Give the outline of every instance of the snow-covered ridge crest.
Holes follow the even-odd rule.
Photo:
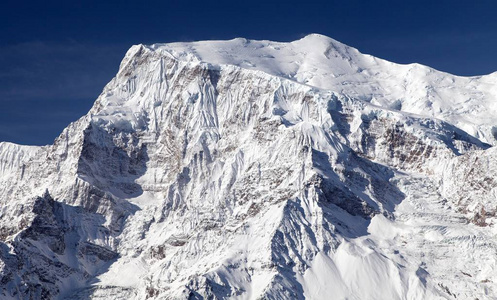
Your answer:
[[[494,261],[482,266],[497,248],[491,238],[495,217],[473,218],[482,212],[468,196],[461,202],[449,192],[453,179],[476,173],[469,166],[475,153],[493,154],[488,145],[452,123],[432,117],[432,109],[404,112],[410,93],[403,94],[396,77],[384,78],[405,68],[412,78],[405,86],[420,83],[439,73],[420,66],[398,66],[363,54],[324,36],[313,35],[291,43],[241,40],[134,46],[127,53],[115,78],[106,86],[88,115],[67,127],[52,146],[44,147],[42,154],[12,156],[22,148],[13,145],[2,152],[10,175],[0,178],[0,273],[5,283],[0,290],[3,298],[41,297],[71,299],[201,299],[303,299],[349,298],[354,299],[431,299],[479,297],[495,294],[492,284],[496,278]],[[404,100],[392,96],[395,91],[403,95]],[[481,204],[487,209],[491,200],[487,199]],[[457,173],[457,164],[467,166]],[[480,184],[477,175],[471,183]],[[482,163],[482,169],[494,165]],[[491,190],[493,182],[484,182]],[[452,82],[455,89],[465,89]],[[10,163],[11,156],[19,162]]]
[[[456,76],[415,63],[406,65],[392,63],[360,52],[356,49],[325,36],[317,34],[312,34],[290,43],[249,40],[241,38],[226,41],[207,41],[183,43],[157,44],[141,47],[187,61],[201,61],[215,65],[228,64],[252,70],[257,70],[323,89],[335,91],[388,108],[439,118],[459,127],[485,142],[494,144],[495,140],[493,127],[497,113],[497,95],[496,80],[494,75],[467,77]],[[141,46],[133,46],[126,56],[138,50]]]

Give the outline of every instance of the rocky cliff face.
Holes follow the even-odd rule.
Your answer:
[[[372,57],[323,36],[312,35],[292,43],[241,40],[131,47],[114,78],[106,87],[88,114],[72,124],[48,147],[29,147],[0,142],[0,293],[4,299],[217,299],[226,298],[249,299],[399,299],[488,298],[495,297],[495,205],[492,165],[494,139],[491,122],[471,119],[469,112],[486,116],[494,111],[492,76],[465,79],[419,66],[399,66]],[[473,110],[473,102],[464,105],[459,94],[477,98],[484,109]]]

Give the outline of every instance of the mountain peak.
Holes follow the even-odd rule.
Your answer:
[[[482,298],[497,293],[492,286],[497,270],[490,262],[496,250],[492,229],[497,223],[495,204],[497,168],[496,151],[483,141],[494,142],[496,114],[494,85],[476,78],[461,78],[420,67],[398,65],[369,56],[327,37],[314,34],[289,43],[241,39],[132,46],[124,58],[117,76],[107,85],[88,114],[68,126],[50,147],[26,147],[0,142],[0,279],[0,298],[101,299],[304,299],[352,298],[357,299],[436,299],[453,296]]]
[[[294,41],[291,43],[296,43],[300,41],[312,44],[310,45],[322,43],[323,44],[337,44],[345,46],[351,48],[353,48],[340,42],[328,36],[322,34],[316,33],[311,33],[306,35],[302,38]]]
[[[492,122],[497,114],[497,108],[493,103],[497,96],[497,91],[488,84],[494,81],[495,76],[469,77],[456,76],[442,72],[417,64],[402,65],[389,62],[360,52],[354,48],[321,34],[310,34],[300,39],[292,42],[276,42],[264,40],[249,40],[242,38],[224,41],[206,41],[157,44],[146,46],[133,46],[128,52],[121,65],[126,65],[135,54],[148,52],[190,63],[206,63],[217,68],[228,65],[251,71],[257,71],[323,90],[344,93],[354,98],[387,108],[441,119],[449,122],[467,131],[472,135],[488,143],[496,143],[492,131]],[[460,110],[473,117],[460,116]],[[453,89],[455,83],[459,88]]]

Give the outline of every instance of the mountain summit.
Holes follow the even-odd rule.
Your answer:
[[[289,43],[242,39],[133,46],[127,53],[115,78],[106,86],[87,115],[67,127],[52,145],[37,148],[0,142],[0,294],[2,299],[462,299],[470,298],[489,299],[497,296],[495,267],[496,159],[497,116],[495,76],[458,77],[416,64],[400,65],[378,59],[324,36],[314,34]]]

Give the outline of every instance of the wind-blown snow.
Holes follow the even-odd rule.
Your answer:
[[[419,65],[398,65],[367,55],[322,35],[312,35],[290,43],[245,40],[217,41],[132,46],[126,55],[115,78],[105,88],[88,114],[65,129],[52,146],[28,147],[0,142],[0,292],[3,298],[118,299],[305,299],[492,299],[496,297],[495,223],[497,182],[494,182],[496,118],[494,75],[468,78],[454,76]]]

